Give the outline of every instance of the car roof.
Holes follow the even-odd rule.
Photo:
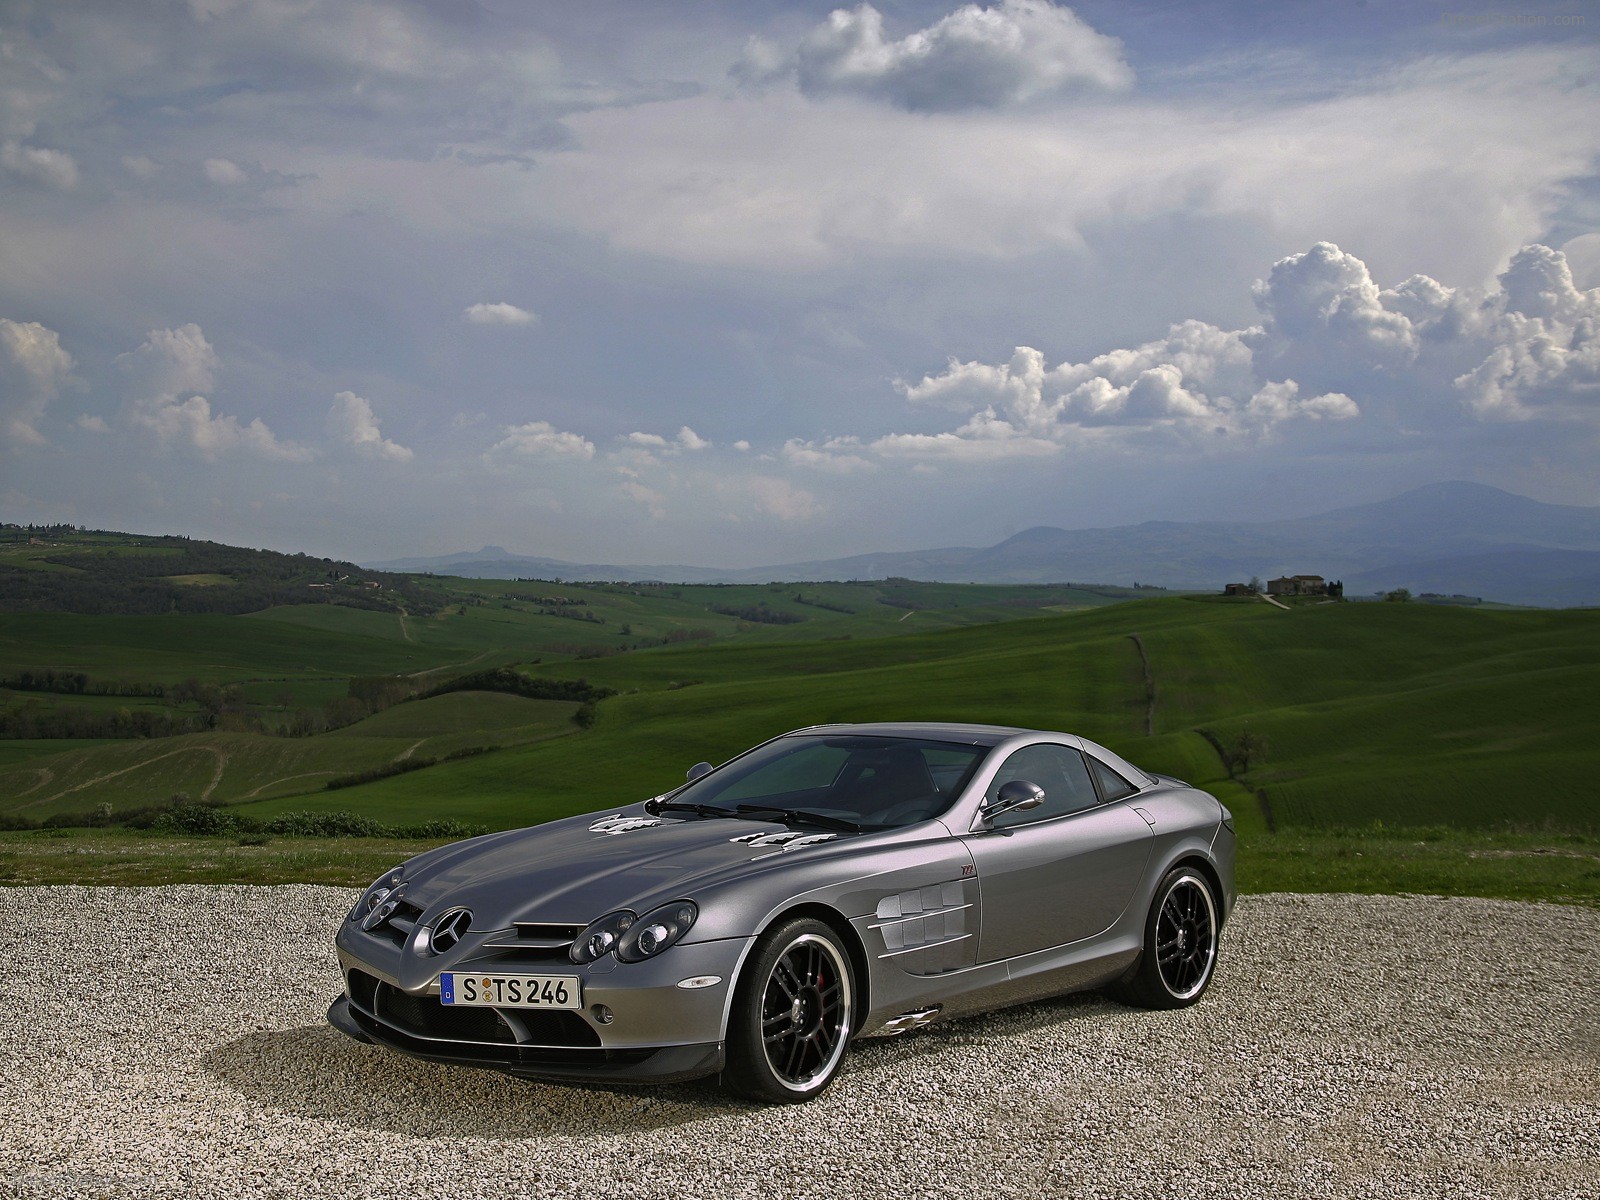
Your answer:
[[[1049,732],[1016,727],[963,723],[925,722],[878,722],[874,723],[844,723],[817,725],[794,731],[786,736],[838,733],[854,735],[967,742],[971,744],[993,746],[1018,735]]]

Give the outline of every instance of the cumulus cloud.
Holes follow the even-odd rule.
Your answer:
[[[780,477],[758,475],[722,481],[718,484],[718,491],[727,499],[734,501],[742,509],[749,510],[787,522],[805,521],[822,513],[822,507],[813,493]]]
[[[623,440],[628,448],[644,452],[647,457],[657,453],[673,454],[705,450],[711,447],[712,443],[701,437],[690,426],[684,425],[671,440],[663,435],[636,431],[628,434]]]
[[[75,420],[74,425],[81,430],[92,433],[105,434],[112,432],[110,426],[104,418],[98,415],[90,414],[81,414]]]
[[[1500,292],[1478,309],[1481,325],[1468,331],[1494,347],[1481,363],[1454,381],[1476,411],[1487,416],[1517,419],[1531,418],[1544,409],[1567,414],[1576,409],[1593,416],[1600,400],[1600,288],[1585,291],[1577,288],[1563,253],[1537,244],[1520,250],[1499,278]]]
[[[331,435],[367,456],[395,462],[410,462],[414,456],[411,449],[383,437],[369,401],[347,390],[336,395],[326,424]]]
[[[849,473],[871,469],[875,464],[861,453],[860,440],[851,436],[820,441],[815,441],[793,438],[786,441],[779,452],[779,459],[790,465],[836,473]],[[747,450],[748,443],[742,443]]]
[[[235,451],[283,461],[308,461],[313,455],[309,448],[279,439],[259,417],[243,424],[236,416],[214,412],[209,399],[200,393],[214,390],[220,360],[198,325],[190,323],[176,329],[154,330],[135,351],[119,356],[119,363],[129,376],[132,392],[127,414],[130,423],[153,432],[165,446],[187,446],[210,460]]]
[[[230,160],[223,158],[207,158],[203,165],[203,172],[208,181],[218,186],[231,187],[248,182],[249,175],[239,166]]]
[[[506,302],[476,303],[463,310],[462,318],[470,323],[486,325],[525,326],[536,324],[540,319],[537,314]]]
[[[79,180],[78,167],[73,157],[66,152],[48,148],[29,146],[16,141],[0,142],[0,168],[48,187],[63,190],[75,188]]]
[[[37,427],[48,406],[71,380],[75,360],[61,347],[58,334],[37,322],[20,322],[0,317],[0,441],[17,446],[43,445],[47,441]]]
[[[847,94],[877,99],[916,112],[1006,108],[1070,87],[1120,91],[1134,80],[1117,40],[1098,33],[1069,8],[1040,0],[1003,0],[998,6],[965,5],[928,27],[893,41],[885,33],[883,15],[870,4],[835,11],[805,38],[789,60],[768,43],[752,38],[731,74],[745,84],[764,85],[792,72],[802,92],[811,97]]]
[[[593,458],[595,451],[594,444],[579,434],[556,430],[548,421],[538,421],[504,428],[504,437],[489,450],[489,456],[528,459],[564,459],[585,460]]]
[[[1453,289],[1428,276],[1413,276],[1390,290],[1380,289],[1362,260],[1326,241],[1278,261],[1252,291],[1262,324],[1234,331],[1191,319],[1172,326],[1165,337],[1083,361],[1049,365],[1037,349],[1019,346],[1007,362],[951,361],[944,371],[896,386],[912,405],[970,414],[954,431],[786,445],[784,458],[802,465],[841,465],[872,457],[979,461],[1054,453],[1076,442],[1160,438],[1195,448],[1263,439],[1288,426],[1350,421],[1376,411],[1400,427],[1469,419],[1600,418],[1600,290],[1579,290],[1562,252],[1536,244],[1518,252],[1490,290]]]

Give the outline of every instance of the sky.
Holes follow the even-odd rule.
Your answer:
[[[1382,498],[1430,481],[1467,478],[1555,503],[1600,504],[1600,13],[1579,2],[1397,3],[890,2],[849,6],[719,0],[0,0],[0,519],[167,533],[365,561],[497,546],[579,562],[752,566],[887,550],[991,544],[1029,527],[1295,516]]]

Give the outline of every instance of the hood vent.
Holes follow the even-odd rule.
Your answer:
[[[638,816],[626,816],[620,813],[614,816],[603,818],[589,825],[589,832],[611,835],[619,834],[639,829],[660,825],[662,822],[658,818]]]
[[[734,843],[740,843],[755,847],[780,847],[784,849],[792,849],[836,839],[837,834],[804,834],[797,831],[785,831],[771,834],[748,834],[728,839]]]

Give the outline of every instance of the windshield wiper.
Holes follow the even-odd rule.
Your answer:
[[[699,816],[711,818],[720,817],[734,817],[738,814],[719,806],[696,803],[678,802],[668,802],[656,806],[656,813],[671,811],[689,812]]]
[[[808,823],[821,827],[851,832],[862,832],[862,826],[858,823],[826,814],[762,804],[738,804],[735,811],[739,814],[769,813],[777,815],[785,824]]]

